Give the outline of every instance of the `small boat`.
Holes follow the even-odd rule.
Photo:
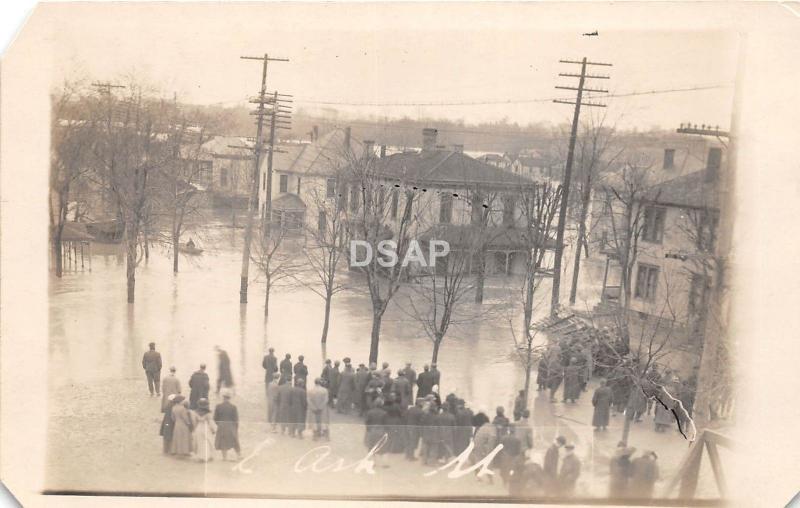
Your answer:
[[[199,255],[203,253],[203,249],[197,247],[192,243],[179,244],[179,251],[185,254],[192,255]]]

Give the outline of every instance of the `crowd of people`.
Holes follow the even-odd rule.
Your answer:
[[[575,452],[575,445],[559,435],[546,451],[541,465],[533,461],[534,433],[524,389],[515,399],[511,421],[506,415],[504,407],[498,405],[491,419],[484,408],[474,412],[465,401],[451,392],[442,399],[439,390],[441,374],[436,364],[425,365],[419,374],[410,363],[394,371],[387,362],[354,365],[351,359],[327,360],[320,374],[309,383],[309,370],[301,354],[295,363],[288,352],[280,362],[271,347],[263,359],[268,431],[297,439],[327,440],[331,439],[331,413],[357,415],[364,423],[363,447],[372,452],[376,467],[389,467],[387,457],[393,454],[436,468],[464,455],[469,465],[480,463],[494,474],[478,475],[480,481],[493,482],[496,474],[513,496],[573,496],[581,471],[581,462]],[[190,376],[188,400],[183,394],[173,366],[159,385],[161,359],[152,342],[142,361],[152,396],[161,396],[163,453],[179,457],[210,461],[218,450],[225,461],[231,449],[240,457],[238,408],[232,403],[233,380],[228,353],[216,346],[219,373],[215,392],[224,399],[211,411],[208,398],[211,387],[205,364]],[[575,403],[599,369],[593,348],[563,341],[550,346],[540,362],[537,380],[540,390],[549,390],[551,401],[563,383],[562,402]],[[651,497],[658,474],[656,452],[644,451],[639,458],[631,459],[636,450],[621,443],[610,464],[610,497]],[[631,396],[635,391],[623,384],[626,377],[619,374],[631,366],[623,362],[611,369],[606,369],[592,398],[594,412],[592,424],[597,431],[607,428],[610,414],[624,413],[637,422],[648,408],[648,398]],[[674,419],[665,422],[656,404],[656,425],[671,425]],[[670,374],[664,371],[659,380]]]

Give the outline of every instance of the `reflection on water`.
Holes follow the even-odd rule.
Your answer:
[[[173,364],[183,381],[202,363],[208,364],[212,382],[216,375],[216,358],[212,349],[217,344],[230,354],[235,383],[240,386],[258,386],[261,394],[263,380],[262,357],[268,347],[274,347],[279,358],[290,352],[294,360],[303,353],[312,375],[319,375],[326,358],[339,359],[349,355],[355,364],[367,361],[372,311],[359,277],[345,273],[357,290],[340,293],[335,297],[327,346],[319,344],[324,307],[322,299],[308,289],[276,290],[271,300],[269,321],[263,317],[263,284],[257,280],[250,285],[250,304],[241,306],[238,301],[241,231],[217,223],[194,237],[206,252],[200,256],[181,256],[179,275],[173,276],[170,252],[157,246],[151,249],[151,258],[137,269],[136,304],[128,305],[125,300],[125,265],[118,246],[93,245],[94,261],[92,273],[69,274],[51,281],[50,324],[51,381],[56,384],[92,382],[106,379],[142,377],[141,358],[148,342],[155,342],[164,359],[164,372]],[[509,404],[525,376],[511,358],[513,343],[506,314],[503,318],[470,326],[467,330],[454,329],[442,345],[438,364],[443,373],[441,392],[454,391],[477,407]],[[418,324],[391,305],[383,321],[380,361],[388,361],[393,369],[399,369],[408,360],[419,370],[430,359],[432,346]]]

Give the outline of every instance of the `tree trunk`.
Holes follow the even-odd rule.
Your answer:
[[[324,320],[321,339],[321,343],[324,344],[327,342],[327,336],[329,327],[330,315],[331,306],[332,294],[328,293],[325,299],[325,309]]]
[[[439,336],[434,339],[434,341],[433,350],[431,362],[433,364],[437,363],[438,358],[439,350],[442,340],[443,337]]]
[[[177,235],[173,235],[173,272],[178,274],[179,268],[179,239]]]
[[[136,247],[134,242],[133,246],[128,245],[126,272],[127,278],[127,302],[130,304],[134,303],[135,295],[135,281],[136,259]]]
[[[486,255],[485,251],[481,250],[478,254],[478,261],[477,265],[478,271],[477,276],[475,298],[475,303],[481,304],[483,301],[485,278],[486,259]]]
[[[264,315],[266,319],[269,314],[269,301],[270,297],[271,283],[269,275],[267,275],[266,280],[265,300],[264,311]],[[241,303],[246,303],[245,301]]]
[[[58,278],[62,277],[63,273],[63,254],[62,249],[61,234],[57,233],[51,242],[54,242],[52,246],[53,250],[55,273]]]
[[[373,319],[371,335],[371,339],[369,357],[369,363],[377,363],[378,359],[378,355],[381,325],[383,312],[375,311],[373,313]]]
[[[579,226],[576,244],[572,280],[569,299],[570,304],[573,305],[576,303],[576,299],[579,275],[580,271],[581,249],[586,233],[586,219],[588,202],[585,195],[582,197],[581,210],[579,218]]]
[[[524,389],[524,409],[528,408],[529,393],[531,376],[532,366],[532,339],[529,335],[528,340],[528,345],[526,355],[527,355],[526,362],[525,382]]]

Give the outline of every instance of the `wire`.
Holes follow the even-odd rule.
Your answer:
[[[422,106],[426,107],[437,106],[459,106],[515,104],[549,102],[562,97],[550,97],[548,98],[468,101],[454,102],[352,102],[295,98],[293,102],[306,104],[327,105],[384,107],[385,106]],[[660,89],[645,91],[636,91],[624,93],[589,96],[588,99],[624,97],[647,95],[716,89],[732,87],[732,83],[724,84],[704,85],[680,88]]]

